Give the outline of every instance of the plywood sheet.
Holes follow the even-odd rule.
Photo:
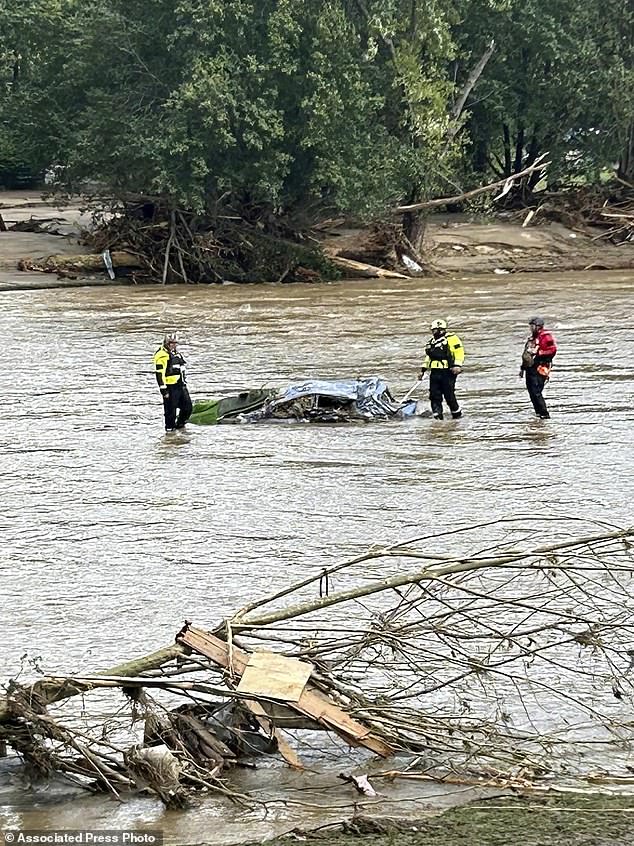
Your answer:
[[[295,702],[299,701],[313,669],[312,665],[294,658],[290,658],[271,652],[255,652],[250,655],[237,689],[239,693],[247,694],[289,702]]]

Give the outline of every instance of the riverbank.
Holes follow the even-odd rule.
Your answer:
[[[631,846],[634,834],[634,796],[582,796],[574,795],[548,797],[540,800],[520,798],[495,798],[451,809],[441,814],[414,821],[388,819],[380,820],[361,817],[335,826],[330,825],[311,832],[296,830],[281,838],[268,841],[269,846],[285,846],[300,841],[307,846],[326,844],[330,846],[439,846],[462,846],[467,843],[483,846],[564,846],[584,844],[596,846]]]
[[[105,284],[110,281],[105,273],[89,278],[76,279],[38,272],[24,272],[17,269],[19,260],[26,258],[36,261],[51,255],[73,255],[87,253],[88,249],[81,244],[81,231],[91,223],[90,214],[84,210],[80,198],[72,204],[64,205],[51,199],[43,198],[40,192],[30,191],[0,192],[0,214],[8,231],[0,232],[0,291],[31,290]],[[26,227],[32,224],[38,227],[41,231],[15,231],[10,228],[16,224]]]
[[[607,242],[592,230],[576,231],[557,223],[525,227],[519,223],[503,220],[475,221],[459,215],[438,215],[431,218],[426,232],[424,253],[435,273],[454,277],[486,273],[505,274],[535,272],[539,273],[592,270],[634,269],[634,242],[625,242],[617,246]],[[17,270],[18,262],[24,258],[36,263],[52,255],[82,255],[91,251],[81,243],[81,232],[90,226],[91,219],[80,198],[65,206],[52,199],[44,199],[37,191],[0,192],[0,212],[9,231],[0,232],[0,291],[36,289],[54,287],[99,286],[109,281],[104,269],[104,274],[64,274],[62,279],[56,274]],[[363,237],[363,230],[339,228],[330,231],[324,238],[324,247],[329,251],[352,256]],[[39,231],[14,231],[10,228],[15,224],[28,225]]]

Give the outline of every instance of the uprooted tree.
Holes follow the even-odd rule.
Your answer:
[[[101,672],[12,681],[0,703],[0,736],[36,773],[58,773],[91,790],[106,790],[117,796],[139,787],[150,787],[168,804],[181,804],[203,786],[240,802],[258,802],[231,787],[231,766],[252,765],[253,754],[279,754],[290,766],[301,767],[304,739],[314,751],[317,731],[329,731],[347,743],[388,760],[396,751],[411,756],[398,768],[390,763],[383,776],[472,782],[525,789],[628,779],[628,748],[634,737],[631,719],[633,655],[632,593],[634,531],[569,518],[532,520],[508,519],[417,537],[331,565],[250,604],[207,631],[186,623],[172,646]],[[342,755],[332,744],[322,744],[328,755]],[[82,718],[72,703],[80,693]]]

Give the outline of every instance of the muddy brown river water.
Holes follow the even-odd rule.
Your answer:
[[[252,598],[374,544],[392,542],[426,531],[527,512],[596,517],[624,525],[633,522],[634,396],[634,276],[630,271],[579,274],[487,276],[404,281],[355,281],[309,286],[112,287],[3,293],[0,329],[4,347],[2,386],[0,551],[1,683],[16,675],[25,652],[49,671],[69,672],[104,667],[169,643],[185,618],[209,627]],[[311,376],[327,378],[381,374],[399,397],[415,382],[430,319],[446,315],[467,346],[467,366],[457,385],[466,416],[460,421],[415,421],[346,426],[273,425],[193,427],[182,437],[166,436],[150,359],[167,327],[180,330],[192,396],[201,398],[246,387],[279,386]],[[171,842],[229,842],[279,831],[309,810],[269,816],[231,811],[211,801],[188,813],[167,813],[153,799],[137,799],[120,806],[106,799],[78,798],[57,803],[64,791],[24,791],[11,772],[0,777],[0,827],[116,828],[133,825],[164,829]],[[517,373],[528,317],[542,313],[561,345],[547,394],[552,420],[536,420]],[[459,802],[461,794],[429,787],[426,802]],[[300,776],[281,776],[271,795],[292,781]],[[329,812],[344,804],[339,787]],[[415,790],[409,787],[396,801],[407,802]]]

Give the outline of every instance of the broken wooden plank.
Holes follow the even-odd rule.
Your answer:
[[[262,729],[267,733],[275,737],[278,747],[280,753],[290,766],[296,769],[305,769],[298,755],[282,734],[269,718],[268,714],[260,703],[254,700],[245,700],[243,704],[253,713]]]
[[[325,693],[314,687],[308,685],[298,703],[289,703],[289,707],[295,708],[301,713],[312,717],[329,729],[334,731],[352,745],[363,746],[383,757],[390,757],[393,753],[393,749],[382,739],[372,734],[370,729],[351,717],[344,711],[333,703]]]
[[[349,744],[363,746],[383,757],[390,757],[393,753],[392,747],[382,739],[372,734],[369,728],[355,720],[331,701],[327,695],[308,682],[297,703],[288,702],[287,707],[315,720],[327,729],[333,730]],[[179,635],[178,642],[189,647],[208,658],[221,667],[228,669],[229,665],[228,644],[213,634],[194,627],[189,627],[186,631]],[[233,672],[242,676],[251,655],[233,645],[231,655]]]
[[[186,630],[178,635],[177,642],[187,646],[208,658],[225,669],[229,668],[228,644],[213,634],[189,625]],[[233,645],[232,652],[232,665],[235,673],[241,676],[249,660],[249,654]]]
[[[283,704],[274,702],[263,702],[259,703],[266,715],[277,727],[283,729],[319,730],[323,727],[312,719],[303,715]],[[247,702],[252,702],[255,700],[244,700]]]

